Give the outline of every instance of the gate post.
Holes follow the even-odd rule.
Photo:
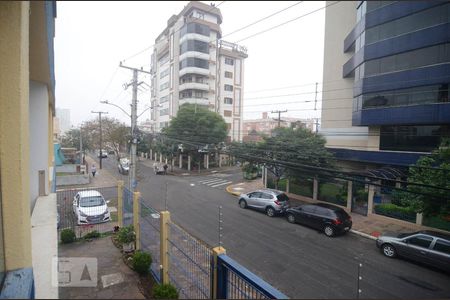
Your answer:
[[[161,280],[163,284],[169,284],[169,258],[168,254],[169,246],[169,232],[170,212],[168,211],[162,211],[160,214],[160,261],[162,269],[162,273]]]
[[[226,268],[222,268],[219,272],[218,265],[218,255],[226,254],[226,250],[222,247],[219,246],[212,249],[213,255],[211,265],[212,270],[211,275],[212,273],[211,284],[211,299],[226,299],[226,284],[227,276],[223,276],[226,271]]]
[[[313,181],[313,200],[317,200],[318,198],[318,180],[316,176]]]
[[[136,240],[135,245],[136,243],[136,250],[140,250],[140,235],[141,237],[140,230],[140,220],[139,222],[140,216],[140,207],[139,202],[140,196],[140,192],[134,192],[133,195],[133,225],[136,236]]]
[[[346,206],[349,212],[351,212],[352,205],[353,193],[353,182],[351,181],[346,181],[348,182],[347,199],[347,204]]]
[[[118,205],[117,203],[118,224],[119,228],[122,228],[123,226],[123,193],[124,181],[118,181]]]

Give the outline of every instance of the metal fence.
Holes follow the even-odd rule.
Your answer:
[[[170,281],[179,289],[181,297],[187,299],[207,299],[211,298],[211,263],[212,253],[211,249],[202,242],[194,237],[177,225],[173,223],[169,223],[169,274]]]
[[[141,233],[140,237],[142,250],[151,253],[152,257],[151,271],[154,278],[159,282],[161,282],[160,265],[161,265],[160,258],[160,216],[159,212],[148,205],[144,204],[142,199],[140,199],[140,225]]]
[[[59,218],[58,227],[58,236],[63,229],[73,229],[77,238],[82,238],[87,234],[94,231],[101,233],[111,232],[117,224],[117,186],[105,187],[98,188],[94,187],[78,189],[73,189],[57,190],[57,209]]]
[[[224,254],[217,257],[217,280],[218,284],[217,297],[219,299],[287,299],[288,297],[251,272],[228,256]]]

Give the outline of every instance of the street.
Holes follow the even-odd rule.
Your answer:
[[[282,217],[269,218],[263,213],[247,209],[242,209],[238,206],[237,198],[227,193],[224,188],[229,184],[240,181],[243,176],[239,173],[226,173],[220,172],[210,175],[170,176],[154,175],[153,169],[140,163],[138,175],[139,183],[137,187],[146,203],[159,210],[164,209],[166,205],[171,214],[172,220],[188,230],[192,234],[212,246],[219,246],[219,206],[222,206],[223,220],[223,232],[222,243],[228,255],[290,297],[295,298],[357,298],[357,276],[358,264],[362,262],[360,289],[362,298],[450,298],[450,276],[442,272],[401,259],[390,259],[383,256],[376,247],[374,241],[352,234],[331,238],[310,228],[289,223]],[[116,177],[125,180],[127,176],[118,174],[115,156],[103,160],[103,166]]]

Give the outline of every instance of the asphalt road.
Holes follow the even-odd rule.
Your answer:
[[[350,233],[344,236],[329,238],[313,229],[289,223],[282,217],[270,218],[260,212],[239,208],[237,198],[224,191],[227,185],[207,184],[215,179],[210,176],[172,176],[154,175],[151,168],[140,165],[139,170],[140,181],[138,187],[146,203],[159,210],[164,209],[166,202],[173,221],[184,227],[192,234],[212,246],[218,246],[218,206],[222,205],[223,221],[223,246],[231,257],[290,297],[295,298],[356,298],[358,264],[362,262],[360,290],[362,298],[450,298],[450,275],[403,259],[390,259],[383,256],[376,247],[374,241]],[[104,161],[104,166],[119,177],[125,178],[118,173],[113,156]],[[238,173],[224,176],[227,181],[238,182],[241,177]]]

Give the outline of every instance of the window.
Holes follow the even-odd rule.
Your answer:
[[[408,239],[406,240],[408,244],[409,244],[420,247],[427,248],[428,248],[433,240],[433,238],[431,237],[426,236],[422,235],[420,235]]]
[[[169,68],[166,69],[160,73],[160,79],[161,79],[169,75]]]
[[[227,127],[228,132],[230,129],[231,131],[231,123],[226,123]]]
[[[195,33],[200,34],[206,36],[210,36],[210,29],[208,26],[201,24],[193,23],[189,23],[182,27],[182,28],[180,31],[180,37],[181,37],[188,33]]]
[[[231,72],[225,71],[225,78],[233,78],[233,73]]]
[[[169,100],[169,96],[168,95],[166,96],[161,97],[159,102],[162,103],[164,103],[168,101]]]
[[[167,82],[160,85],[160,91],[162,91],[168,88],[169,86],[169,82]]]
[[[232,111],[228,110],[224,110],[224,116],[227,117],[231,117],[232,115]]]
[[[281,194],[277,195],[277,199],[280,201],[289,201],[289,199],[287,195],[283,193],[284,194]]]
[[[402,151],[421,152],[430,152],[440,146],[441,138],[450,137],[450,125],[425,125],[421,126],[380,126],[380,150]]]
[[[199,90],[186,90],[181,92],[180,93],[180,99],[187,98],[193,98],[202,99],[206,98],[203,91]]]
[[[169,126],[169,122],[160,122],[160,127],[161,129]]]
[[[261,193],[261,198],[264,199],[273,199],[272,195],[265,193]]]
[[[225,64],[230,65],[234,65],[234,60],[231,58],[229,58],[225,57]]]
[[[449,242],[442,240],[438,239],[435,244],[433,249],[436,251],[442,252],[443,253],[450,254],[450,242]]]
[[[225,84],[224,86],[224,90],[227,91],[233,91],[233,87],[234,86]]]
[[[209,69],[209,62],[206,60],[201,59],[199,58],[190,57],[183,59],[179,64],[179,66],[180,70],[187,67],[196,67],[205,69]]]
[[[302,205],[302,210],[303,212],[312,214],[315,213],[316,207],[311,205],[304,205],[303,207]]]
[[[260,198],[261,197],[261,193],[259,192],[256,192],[249,194],[249,197],[252,198]]]
[[[233,104],[233,99],[229,97],[225,97],[224,100],[224,104],[231,104],[229,105]]]
[[[330,210],[323,207],[317,206],[316,209],[315,213],[322,216],[331,216],[331,214]]]
[[[207,42],[200,41],[196,40],[185,40],[180,46],[180,54],[182,54],[188,51],[193,51],[205,53],[209,53],[209,46]]]
[[[162,65],[169,61],[169,53],[166,53],[164,56],[159,59],[159,64]]]
[[[163,109],[161,109],[160,112],[160,116],[164,116],[169,114],[169,109],[167,108]]]

